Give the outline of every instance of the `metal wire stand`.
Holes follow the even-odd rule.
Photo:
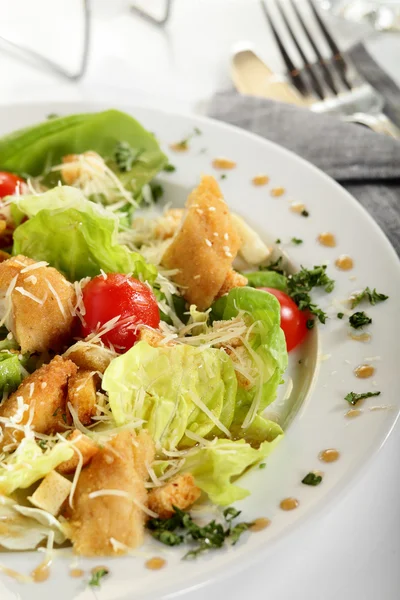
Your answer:
[[[131,11],[143,18],[155,26],[162,27],[166,24],[169,19],[171,12],[172,4],[172,0],[166,0],[165,8],[164,12],[164,16],[160,18],[155,17],[151,14],[139,6],[135,4],[130,7]]]
[[[71,73],[63,67],[49,58],[25,46],[15,42],[1,35],[0,36],[0,41],[4,42],[19,52],[28,59],[33,59],[38,65],[54,72],[61,76],[73,81],[77,81],[82,78],[86,71],[89,56],[91,32],[91,15],[90,0],[83,0],[84,33],[83,46],[79,69],[76,73]]]

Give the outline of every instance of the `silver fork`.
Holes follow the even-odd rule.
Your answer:
[[[325,59],[314,35],[310,34],[310,29],[294,0],[289,0],[293,23],[297,23],[297,29],[301,30],[313,54],[311,58],[307,57],[306,43],[295,32],[289,18],[289,11],[284,9],[280,0],[276,0],[275,5],[285,27],[302,61],[302,65],[296,66],[291,57],[278,25],[271,12],[271,0],[260,0],[262,8],[268,22],[292,83],[302,95],[310,100],[310,109],[316,112],[323,112],[336,115],[347,121],[359,123],[379,132],[400,139],[400,130],[383,112],[384,98],[376,89],[363,79],[349,60],[345,59],[337,44],[318,13],[312,1],[307,0],[314,23],[313,29],[319,31],[329,48],[329,57]]]

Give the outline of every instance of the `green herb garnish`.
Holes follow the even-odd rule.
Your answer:
[[[339,312],[338,314],[337,312],[337,318],[339,319],[343,319],[344,315],[344,314],[343,312]]]
[[[48,449],[47,448],[47,441],[45,440],[37,440],[37,443],[40,448],[44,450]]]
[[[291,240],[292,243],[296,245],[299,245],[303,243],[303,240],[295,237],[294,236]]]
[[[174,172],[176,171],[176,167],[173,165],[169,163],[168,164],[164,166],[163,171],[170,173]]]
[[[303,209],[301,213],[301,216],[307,217],[309,216],[309,212],[307,210]]]
[[[57,118],[61,117],[60,116],[59,114],[55,113],[49,113],[46,117],[47,120],[51,120]]]
[[[370,287],[366,287],[363,291],[356,295],[351,298],[351,308],[355,308],[359,303],[365,299],[369,301],[372,306],[380,302],[382,302],[389,298],[384,294],[378,293],[375,288],[371,291]]]
[[[101,579],[106,576],[109,572],[108,569],[104,568],[99,568],[99,569],[92,573],[92,576],[89,582],[89,586],[96,587],[100,587]]]
[[[281,244],[281,238],[280,240],[279,238],[275,240],[275,244]]]
[[[302,480],[302,483],[306,485],[315,486],[319,485],[322,481],[322,477],[321,475],[317,475],[313,472],[309,472]]]
[[[223,180],[227,178],[227,176],[225,173],[220,175],[220,180]]]
[[[159,183],[151,182],[150,185],[153,201],[156,202],[164,195],[164,189]]]
[[[259,469],[265,469],[266,467],[266,463],[260,463],[259,465]]]
[[[309,330],[313,329],[315,324],[315,320],[313,319],[308,319],[306,322],[306,326],[308,330]]]
[[[281,255],[274,263],[271,263],[265,266],[261,265],[259,267],[259,271],[273,271],[282,275],[286,276],[286,272],[285,271],[281,266],[282,260],[283,260]]]
[[[120,172],[126,172],[130,171],[133,165],[144,151],[143,149],[136,150],[131,147],[129,143],[123,141],[119,141],[116,145],[114,152],[114,158],[118,168]]]
[[[382,393],[379,391],[375,392],[371,392],[361,393],[360,394],[352,392],[346,395],[344,399],[352,405],[354,406],[358,401],[367,398],[377,396],[378,396]]]
[[[316,316],[321,323],[325,323],[327,316],[325,312],[318,308],[316,304],[312,303],[309,293],[314,287],[322,287],[328,293],[332,292],[334,285],[334,281],[326,273],[326,265],[314,266],[312,270],[302,267],[298,273],[290,274],[287,281],[288,289],[288,293],[297,305],[300,310],[307,310]]]
[[[185,512],[174,506],[174,515],[168,519],[150,519],[145,526],[150,530],[152,536],[159,541],[167,545],[172,546],[179,545],[185,542],[191,542],[196,544],[194,548],[185,554],[183,558],[188,559],[195,558],[201,553],[207,550],[220,548],[225,544],[226,540],[230,541],[232,545],[236,543],[244,531],[248,530],[252,523],[239,523],[233,526],[232,523],[241,513],[233,507],[229,507],[224,510],[223,514],[227,527],[213,520],[206,525],[201,527],[195,523],[189,513]]]
[[[360,312],[355,312],[354,314],[349,317],[349,322],[351,326],[352,327],[356,329],[362,328],[366,325],[370,324],[373,320],[364,312],[358,311]]]
[[[189,143],[193,137],[203,134],[199,128],[195,127],[192,133],[190,134],[185,138],[173,145],[183,150],[187,150],[188,148]]]

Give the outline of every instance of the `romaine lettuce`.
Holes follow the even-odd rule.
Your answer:
[[[143,419],[159,450],[163,448],[169,450],[178,447],[193,446],[196,442],[185,434],[186,430],[203,438],[215,435],[228,435],[234,412],[237,383],[232,362],[223,350],[211,348],[201,350],[185,345],[164,346],[156,348],[150,346],[145,342],[139,342],[129,351],[113,360],[105,371],[102,382],[103,389],[108,392],[112,413],[117,425],[122,425],[136,419]]]
[[[267,287],[277,289],[287,293],[287,279],[284,275],[277,273],[273,271],[256,271],[254,272],[244,273],[244,275],[248,280],[248,286],[256,288],[261,287]]]
[[[7,457],[0,466],[0,493],[7,496],[13,493],[17,489],[21,488],[25,489],[46,475],[58,466],[62,462],[70,459],[74,453],[73,448],[66,443],[59,442],[50,450],[43,452],[33,439],[24,438],[19,445],[15,452]]]
[[[246,469],[258,462],[265,459],[275,447],[280,439],[279,435],[271,442],[264,442],[256,449],[242,439],[236,441],[220,439],[204,447],[199,448],[189,454],[185,460],[180,472],[190,472],[194,477],[196,485],[207,494],[213,503],[224,506],[231,504],[248,496],[249,492],[233,483]]]
[[[22,374],[21,363],[18,357],[18,354],[14,354],[7,351],[0,351],[0,395],[11,393],[16,390],[22,381]]]
[[[241,312],[250,329],[246,342],[249,355],[252,359],[258,374],[255,384],[248,388],[238,387],[235,413],[233,424],[241,426],[242,436],[246,437],[246,430],[253,421],[276,397],[277,389],[288,363],[285,338],[280,325],[280,307],[276,298],[267,292],[247,287],[233,288],[227,295],[220,298],[212,306],[211,316],[213,320],[228,320],[235,317]]]
[[[30,219],[17,227],[14,233],[13,253],[27,256],[36,260],[44,260],[62,272],[71,281],[99,274],[101,269],[107,272],[131,273],[135,276],[150,282],[154,282],[157,272],[153,265],[147,264],[142,256],[117,243],[118,219],[109,211],[87,200],[79,190],[66,186],[59,186],[40,195],[24,196],[15,199],[14,210],[27,215]]]
[[[163,167],[167,162],[167,158],[161,151],[155,136],[146,130],[131,115],[115,110],[109,110],[102,112],[70,115],[53,119],[14,132],[0,139],[0,169],[32,176],[41,175],[52,166],[60,164],[63,156],[73,154],[79,154],[89,150],[94,151],[104,158],[119,177],[124,185],[135,193],[139,192],[143,185],[152,179]],[[127,171],[120,172],[113,159],[116,147],[119,142],[126,142],[138,158]]]

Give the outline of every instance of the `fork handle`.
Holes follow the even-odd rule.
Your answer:
[[[384,113],[380,113],[373,115],[362,113],[356,113],[343,119],[349,122],[359,123],[366,126],[378,133],[381,133],[400,140],[400,130]]]

